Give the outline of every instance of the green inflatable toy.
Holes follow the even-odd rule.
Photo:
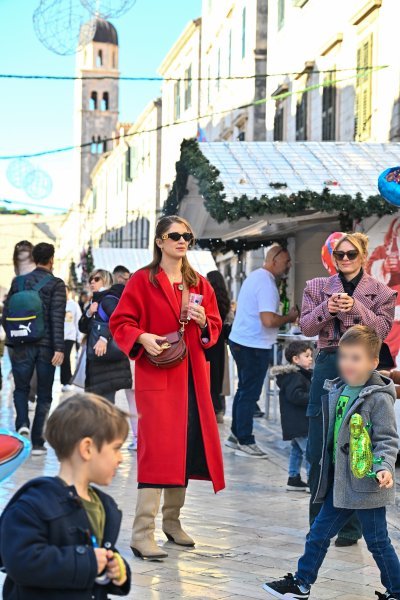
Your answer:
[[[376,473],[372,470],[373,464],[381,464],[383,458],[376,458],[373,456],[371,439],[368,430],[371,426],[371,423],[364,427],[362,416],[356,413],[350,418],[350,468],[355,478],[360,479],[365,477],[376,478]]]

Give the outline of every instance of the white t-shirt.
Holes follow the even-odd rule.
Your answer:
[[[260,316],[260,312],[270,312],[278,314],[279,312],[280,297],[274,276],[267,270],[263,268],[259,268],[249,274],[244,281],[239,294],[236,313],[229,339],[232,341],[244,346],[263,349],[270,349],[277,339],[278,328],[268,328],[263,325]]]
[[[78,303],[72,299],[68,299],[66,304],[66,308],[64,326],[64,339],[67,340],[80,342],[82,338],[82,334],[80,333],[78,325],[82,312]]]

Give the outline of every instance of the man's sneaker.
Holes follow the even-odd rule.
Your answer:
[[[381,593],[377,591],[375,593],[376,597],[377,595],[377,600],[396,600],[394,596],[388,592],[384,593]]]
[[[300,584],[291,573],[290,573],[282,578],[284,579],[268,582],[263,585],[263,589],[275,597],[290,600],[297,600],[308,599],[310,595],[310,589]]]
[[[30,435],[30,431],[29,427],[25,426],[23,426],[19,428],[17,433],[21,436],[29,439]]]
[[[43,456],[47,454],[47,448],[43,446],[38,446],[34,445],[31,452],[32,456]]]
[[[67,384],[62,386],[61,391],[64,392],[74,391],[74,386],[69,384]]]
[[[235,455],[260,459],[266,459],[268,454],[264,451],[255,443],[246,445],[247,444],[242,444],[238,443],[237,450],[236,448]]]
[[[231,433],[224,443],[225,445],[226,446],[235,450],[238,448],[239,444],[237,437],[232,433]]]
[[[296,475],[296,476],[288,478],[286,489],[289,491],[304,492],[308,492],[309,488],[307,483],[301,480],[301,476],[300,475]]]

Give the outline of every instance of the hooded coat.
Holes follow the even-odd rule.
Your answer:
[[[3,590],[3,599],[12,600],[106,600],[109,594],[124,596],[130,592],[130,570],[127,564],[128,581],[122,586],[116,586],[111,583],[105,586],[96,585],[95,581],[97,574],[97,561],[88,534],[90,527],[88,518],[74,486],[67,486],[59,478],[49,477],[40,477],[25,484],[13,497],[4,510],[0,522],[0,562],[7,575]],[[103,546],[114,550],[120,528],[122,515],[113,499],[102,491],[95,489],[105,509],[106,517]]]
[[[307,437],[309,424],[306,414],[309,398],[311,379],[313,371],[304,369],[293,364],[288,364],[271,368],[271,375],[275,375],[279,390],[279,395],[283,440],[287,441],[299,437]]]
[[[336,458],[333,468],[332,455],[336,406],[345,385],[340,378],[326,382],[326,388],[330,390],[328,395],[322,397],[323,431],[323,450],[319,483],[314,502],[319,503],[324,501],[328,491],[333,482],[333,500],[335,508],[358,509],[370,509],[379,508],[395,502],[395,485],[390,489],[380,488],[374,478],[357,479],[353,475],[350,468],[349,454],[350,432],[349,425],[351,416],[358,412],[363,418],[364,426],[371,422],[370,434],[374,458],[382,458],[382,463],[373,465],[373,471],[388,470],[394,477],[398,448],[398,438],[394,408],[396,397],[395,387],[392,381],[375,371],[346,414],[338,434]]]
[[[138,481],[146,484],[178,486],[185,485],[186,479],[189,375],[189,360],[192,375],[208,472],[216,492],[224,488],[223,462],[218,429],[210,393],[210,378],[209,365],[206,361],[204,350],[216,343],[222,326],[214,291],[206,279],[198,274],[199,283],[188,291],[203,295],[202,305],[207,317],[207,340],[195,321],[190,321],[185,328],[184,337],[189,355],[178,365],[168,369],[157,368],[146,359],[143,346],[136,342],[142,333],[152,333],[161,336],[178,330],[181,307],[165,272],[161,268],[156,277],[156,286],[150,281],[148,268],[136,272],[127,283],[124,293],[110,320],[110,330],[119,347],[136,362],[135,371],[135,390],[139,421],[138,426]]]

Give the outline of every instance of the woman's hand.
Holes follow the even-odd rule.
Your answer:
[[[188,316],[194,321],[202,328],[204,328],[206,324],[206,318],[205,311],[204,307],[198,304],[193,303],[189,303],[188,310]]]
[[[98,303],[96,302],[92,302],[94,303],[91,303],[88,309],[88,312],[91,318],[97,311],[98,309]]]
[[[138,337],[137,342],[143,345],[146,352],[152,356],[157,356],[161,354],[163,350],[158,342],[166,340],[167,337],[148,333],[143,333]]]
[[[339,310],[338,299],[337,295],[333,295],[329,298],[328,303],[328,310],[330,314],[335,314],[340,311]]]
[[[376,477],[379,483],[379,487],[388,489],[392,488],[394,484],[392,475],[389,471],[385,470],[382,470],[377,473]]]
[[[93,348],[95,352],[96,356],[100,357],[105,355],[107,351],[107,341],[103,339],[99,339],[96,343]]]
[[[353,298],[346,294],[340,294],[337,301],[338,303],[340,313],[341,312],[349,312],[353,307],[355,302]]]

